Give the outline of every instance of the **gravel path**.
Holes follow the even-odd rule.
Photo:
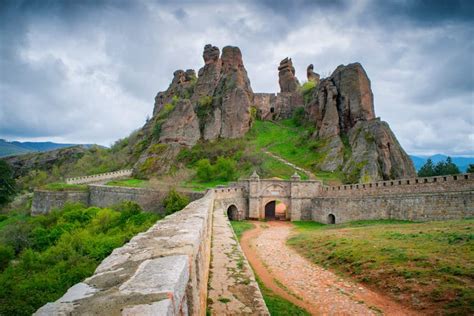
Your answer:
[[[375,292],[359,284],[345,280],[333,273],[308,261],[286,245],[286,240],[290,234],[292,225],[288,222],[278,222],[274,221],[265,223],[255,222],[257,229],[245,233],[242,239],[242,248],[258,275],[268,287],[287,299],[316,315],[417,315],[412,311],[407,309],[386,297]]]
[[[316,176],[314,174],[307,170],[299,167],[294,164],[275,154],[269,151],[265,150],[263,152],[268,155],[277,160],[291,167],[296,170],[306,174],[310,180],[316,180]]]
[[[221,210],[215,210],[213,217],[213,226],[209,288],[208,299],[208,307],[212,315],[269,315],[268,311],[262,297],[257,285],[252,271],[238,243],[225,213]]]

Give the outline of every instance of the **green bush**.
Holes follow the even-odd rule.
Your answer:
[[[304,103],[305,105],[309,103],[310,102],[314,91],[316,87],[316,82],[312,81],[306,81],[301,87],[301,92],[303,95]]]
[[[11,201],[16,192],[15,185],[15,181],[13,177],[13,171],[9,164],[5,160],[0,160],[0,206],[5,204]]]
[[[199,180],[203,182],[207,182],[212,180],[214,175],[214,171],[213,168],[210,163],[209,159],[202,159],[197,162],[196,167],[197,172],[196,175]]]
[[[237,175],[237,166],[236,161],[230,158],[219,157],[213,169],[214,169],[214,177],[219,180],[226,181],[231,181],[236,179]]]
[[[305,111],[304,107],[299,107],[294,110],[292,117],[294,123],[296,127],[302,126],[306,124]]]
[[[116,248],[122,245],[139,232],[145,230],[159,219],[155,214],[142,212],[136,203],[126,202],[116,207],[117,210],[93,207],[87,208],[79,204],[68,204],[62,210],[58,210],[46,215],[33,217],[14,214],[8,214],[7,224],[0,227],[0,271],[4,269],[0,274],[0,315],[30,315],[47,302],[56,300],[64,294],[69,287],[91,275],[99,263]],[[15,264],[8,263],[15,259]]]
[[[164,200],[163,203],[165,209],[166,215],[169,215],[176,212],[181,210],[190,202],[188,197],[179,193],[174,189],[171,189],[168,194]]]

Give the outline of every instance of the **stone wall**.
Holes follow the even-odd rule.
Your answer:
[[[421,221],[458,219],[474,217],[474,174],[463,174],[461,175],[393,180],[362,184],[324,187],[319,197],[314,198],[311,212],[312,220],[324,223],[329,223],[329,214],[335,215],[336,223],[358,220],[379,219],[391,219]]]
[[[120,170],[112,172],[105,173],[92,175],[88,176],[84,176],[71,178],[67,178],[66,181],[67,184],[85,184],[101,182],[108,180],[124,178],[129,177],[132,175],[133,171],[132,169],[123,169],[125,170]]]
[[[257,113],[259,118],[263,120],[267,120],[286,119],[291,117],[294,109],[299,106],[303,106],[303,100],[299,94],[287,93],[280,93],[276,94],[272,93],[254,93],[254,105],[257,109]]]
[[[66,202],[77,202],[81,203],[85,205],[89,205],[89,191],[55,191],[39,190],[35,190],[34,195],[32,202],[31,213],[32,215],[47,214],[50,210],[63,208]]]
[[[236,210],[236,215],[231,211],[230,217],[234,220],[243,220],[249,217],[248,212],[248,203],[247,192],[246,187],[237,184],[227,187],[223,188],[219,188],[213,189],[216,197],[215,200],[214,205],[216,209],[222,210],[227,213],[231,206],[235,206]]]
[[[53,208],[62,208],[66,202],[80,202],[87,206],[110,207],[118,204],[124,201],[132,201],[138,203],[144,211],[153,212],[160,214],[164,213],[162,202],[168,191],[142,188],[135,188],[101,185],[89,185],[88,191],[67,191],[59,192],[55,191],[35,190],[31,210],[33,215],[49,213]],[[201,192],[183,191],[178,192],[189,197],[191,201],[201,198],[205,194]]]
[[[209,271],[212,223],[212,215],[214,200],[214,191],[210,190],[204,197],[191,203],[184,209],[159,221],[146,232],[139,234],[123,247],[115,249],[98,267],[92,276],[70,288],[66,294],[55,302],[46,304],[35,313],[35,315],[97,315],[107,313],[107,315],[205,315]]]

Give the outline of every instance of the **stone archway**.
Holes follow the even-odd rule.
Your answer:
[[[335,215],[331,214],[329,214],[327,218],[327,223],[330,224],[336,224],[336,220]]]
[[[265,219],[269,220],[273,220],[276,219],[276,201],[269,201],[265,206]]]
[[[229,220],[238,220],[238,211],[237,207],[233,204],[227,208],[227,215]]]

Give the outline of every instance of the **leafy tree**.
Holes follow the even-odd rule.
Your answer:
[[[10,202],[15,193],[15,181],[13,177],[13,171],[7,162],[3,160],[0,160],[0,206]]]
[[[166,198],[164,199],[163,204],[165,208],[166,215],[169,215],[176,212],[181,210],[190,202],[188,197],[179,193],[174,189],[170,190]]]
[[[474,173],[474,164],[469,164],[467,169],[466,172],[469,173]]]
[[[431,159],[428,159],[426,163],[422,166],[418,172],[418,176],[422,177],[426,177],[433,176],[434,174],[434,165]]]

